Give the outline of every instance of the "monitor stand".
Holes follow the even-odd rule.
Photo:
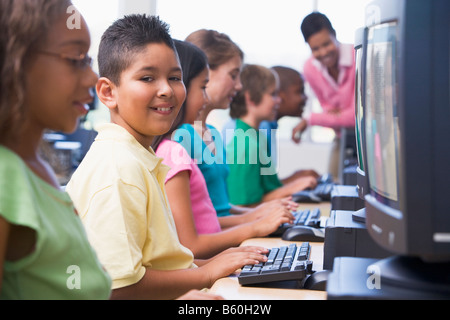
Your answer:
[[[343,257],[339,257],[335,259],[332,273],[329,275],[327,283],[327,296],[329,300],[338,299],[408,299],[413,300],[436,299],[450,299],[450,281],[449,277],[450,263],[427,263],[418,258],[397,256],[394,256],[380,260],[365,258]]]
[[[354,298],[379,298],[378,294],[382,293],[381,298],[405,298],[422,299],[435,298],[435,294],[439,298],[450,299],[450,257],[447,262],[439,263],[428,263],[417,257],[393,256],[380,260],[372,259],[362,259],[358,258],[349,263],[366,264],[367,266],[363,268],[364,272],[364,278],[368,280],[367,270],[380,270],[380,283],[382,283],[381,291],[374,294],[378,290],[367,291],[367,293],[371,292],[371,294],[361,294],[359,297],[357,293]],[[364,208],[352,213],[352,221],[360,223],[365,223],[366,219],[366,212]],[[348,262],[338,262],[346,264]],[[351,258],[343,258],[346,260]]]
[[[428,292],[433,292],[445,294],[450,298],[450,278],[449,274],[450,266],[450,262],[434,263],[425,262],[421,259],[417,257],[395,256],[389,258],[383,259],[378,262],[374,265],[381,270],[381,281],[389,286],[403,288],[409,290],[418,290]]]

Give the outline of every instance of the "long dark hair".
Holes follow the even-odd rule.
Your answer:
[[[208,67],[208,61],[205,53],[196,46],[185,41],[174,40],[175,45],[180,61],[183,73],[183,81],[188,92],[191,81],[197,76],[206,68]],[[152,148],[156,151],[162,141],[167,138],[171,137],[172,133],[181,125],[184,123],[186,112],[186,99],[170,130],[166,134],[155,137],[152,144]]]

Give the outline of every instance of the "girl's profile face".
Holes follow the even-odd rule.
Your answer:
[[[25,103],[29,111],[27,119],[28,123],[39,130],[48,129],[70,133],[76,129],[79,117],[87,114],[87,105],[93,101],[93,93],[91,89],[95,87],[98,78],[91,68],[89,60],[87,56],[90,45],[90,35],[86,23],[80,14],[80,28],[68,29],[67,22],[69,16],[63,15],[50,27],[49,32],[43,41],[33,53],[33,57],[27,68],[25,86],[26,90]]]
[[[206,92],[207,85],[209,81],[209,68],[205,68],[203,71],[190,81],[189,87],[187,92],[186,105],[186,113],[185,118],[183,122],[193,124],[195,120],[199,119],[199,115],[205,106],[209,101],[208,96]]]
[[[207,90],[211,105],[215,108],[222,109],[227,109],[235,96],[242,88],[240,76],[242,65],[242,59],[238,56],[236,56],[227,62],[221,65],[216,69],[210,71],[210,81]]]

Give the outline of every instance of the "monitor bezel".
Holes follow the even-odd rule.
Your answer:
[[[386,205],[371,191],[366,197],[366,226],[372,238],[383,247],[394,253],[427,257],[450,256],[450,242],[436,241],[436,235],[446,235],[450,240],[450,227],[448,215],[440,209],[449,208],[442,203],[445,192],[438,189],[444,185],[433,182],[438,179],[442,182],[442,176],[449,177],[448,173],[440,175],[436,168],[442,168],[445,161],[449,163],[450,151],[436,145],[438,137],[437,130],[445,137],[449,137],[448,129],[435,128],[440,119],[437,115],[444,108],[434,101],[438,93],[442,96],[442,90],[422,84],[443,82],[448,84],[449,79],[444,77],[446,71],[439,70],[435,61],[438,54],[432,47],[438,45],[436,31],[440,23],[448,26],[448,12],[443,13],[448,7],[448,2],[437,0],[430,1],[414,0],[376,0],[367,7],[366,27],[392,22],[397,22],[399,37],[397,41],[398,55],[397,59],[398,105],[399,124],[401,135],[398,147],[402,156],[399,172],[398,194],[399,198],[398,210],[392,209],[392,205]],[[446,36],[448,42],[448,31],[440,30],[440,40]],[[424,112],[424,106],[429,106],[431,112]],[[448,101],[448,92],[442,101]],[[449,142],[445,141],[445,147],[449,147]],[[449,114],[446,109],[444,115]]]
[[[368,176],[364,170],[367,166],[367,157],[365,145],[365,132],[363,124],[359,123],[359,107],[358,102],[361,103],[363,114],[364,112],[364,107],[365,103],[364,94],[358,95],[358,91],[360,88],[363,93],[365,89],[365,74],[366,56],[365,52],[367,43],[367,33],[368,29],[364,27],[356,30],[355,35],[355,41],[354,45],[355,51],[355,60],[358,64],[358,58],[357,54],[360,54],[361,64],[360,66],[356,65],[355,84],[360,86],[355,88],[355,134],[357,139],[360,138],[359,145],[357,140],[356,144],[358,155],[358,165],[356,170],[357,176],[357,185],[356,185],[358,196],[363,200],[365,196],[369,191],[369,187]],[[364,114],[362,117],[364,123]],[[360,162],[362,159],[362,168]],[[360,132],[358,133],[358,128]]]

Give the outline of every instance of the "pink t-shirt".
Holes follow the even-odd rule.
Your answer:
[[[311,87],[318,99],[323,109],[323,113],[311,113],[309,121],[309,125],[317,125],[331,128],[337,130],[343,127],[355,127],[355,57],[354,46],[349,44],[340,44],[340,55],[339,66],[340,74],[337,82],[331,77],[325,67],[318,61],[312,57],[306,62],[303,71],[305,79]],[[340,111],[339,116],[336,116],[336,110]]]
[[[163,163],[171,168],[166,178],[166,183],[180,172],[184,171],[188,171],[190,175],[190,183],[191,203],[194,220],[198,234],[208,234],[220,232],[221,230],[220,224],[215,210],[209,195],[205,179],[197,165],[184,148],[183,146],[176,142],[169,140],[163,140],[156,151],[156,155],[163,159]]]

